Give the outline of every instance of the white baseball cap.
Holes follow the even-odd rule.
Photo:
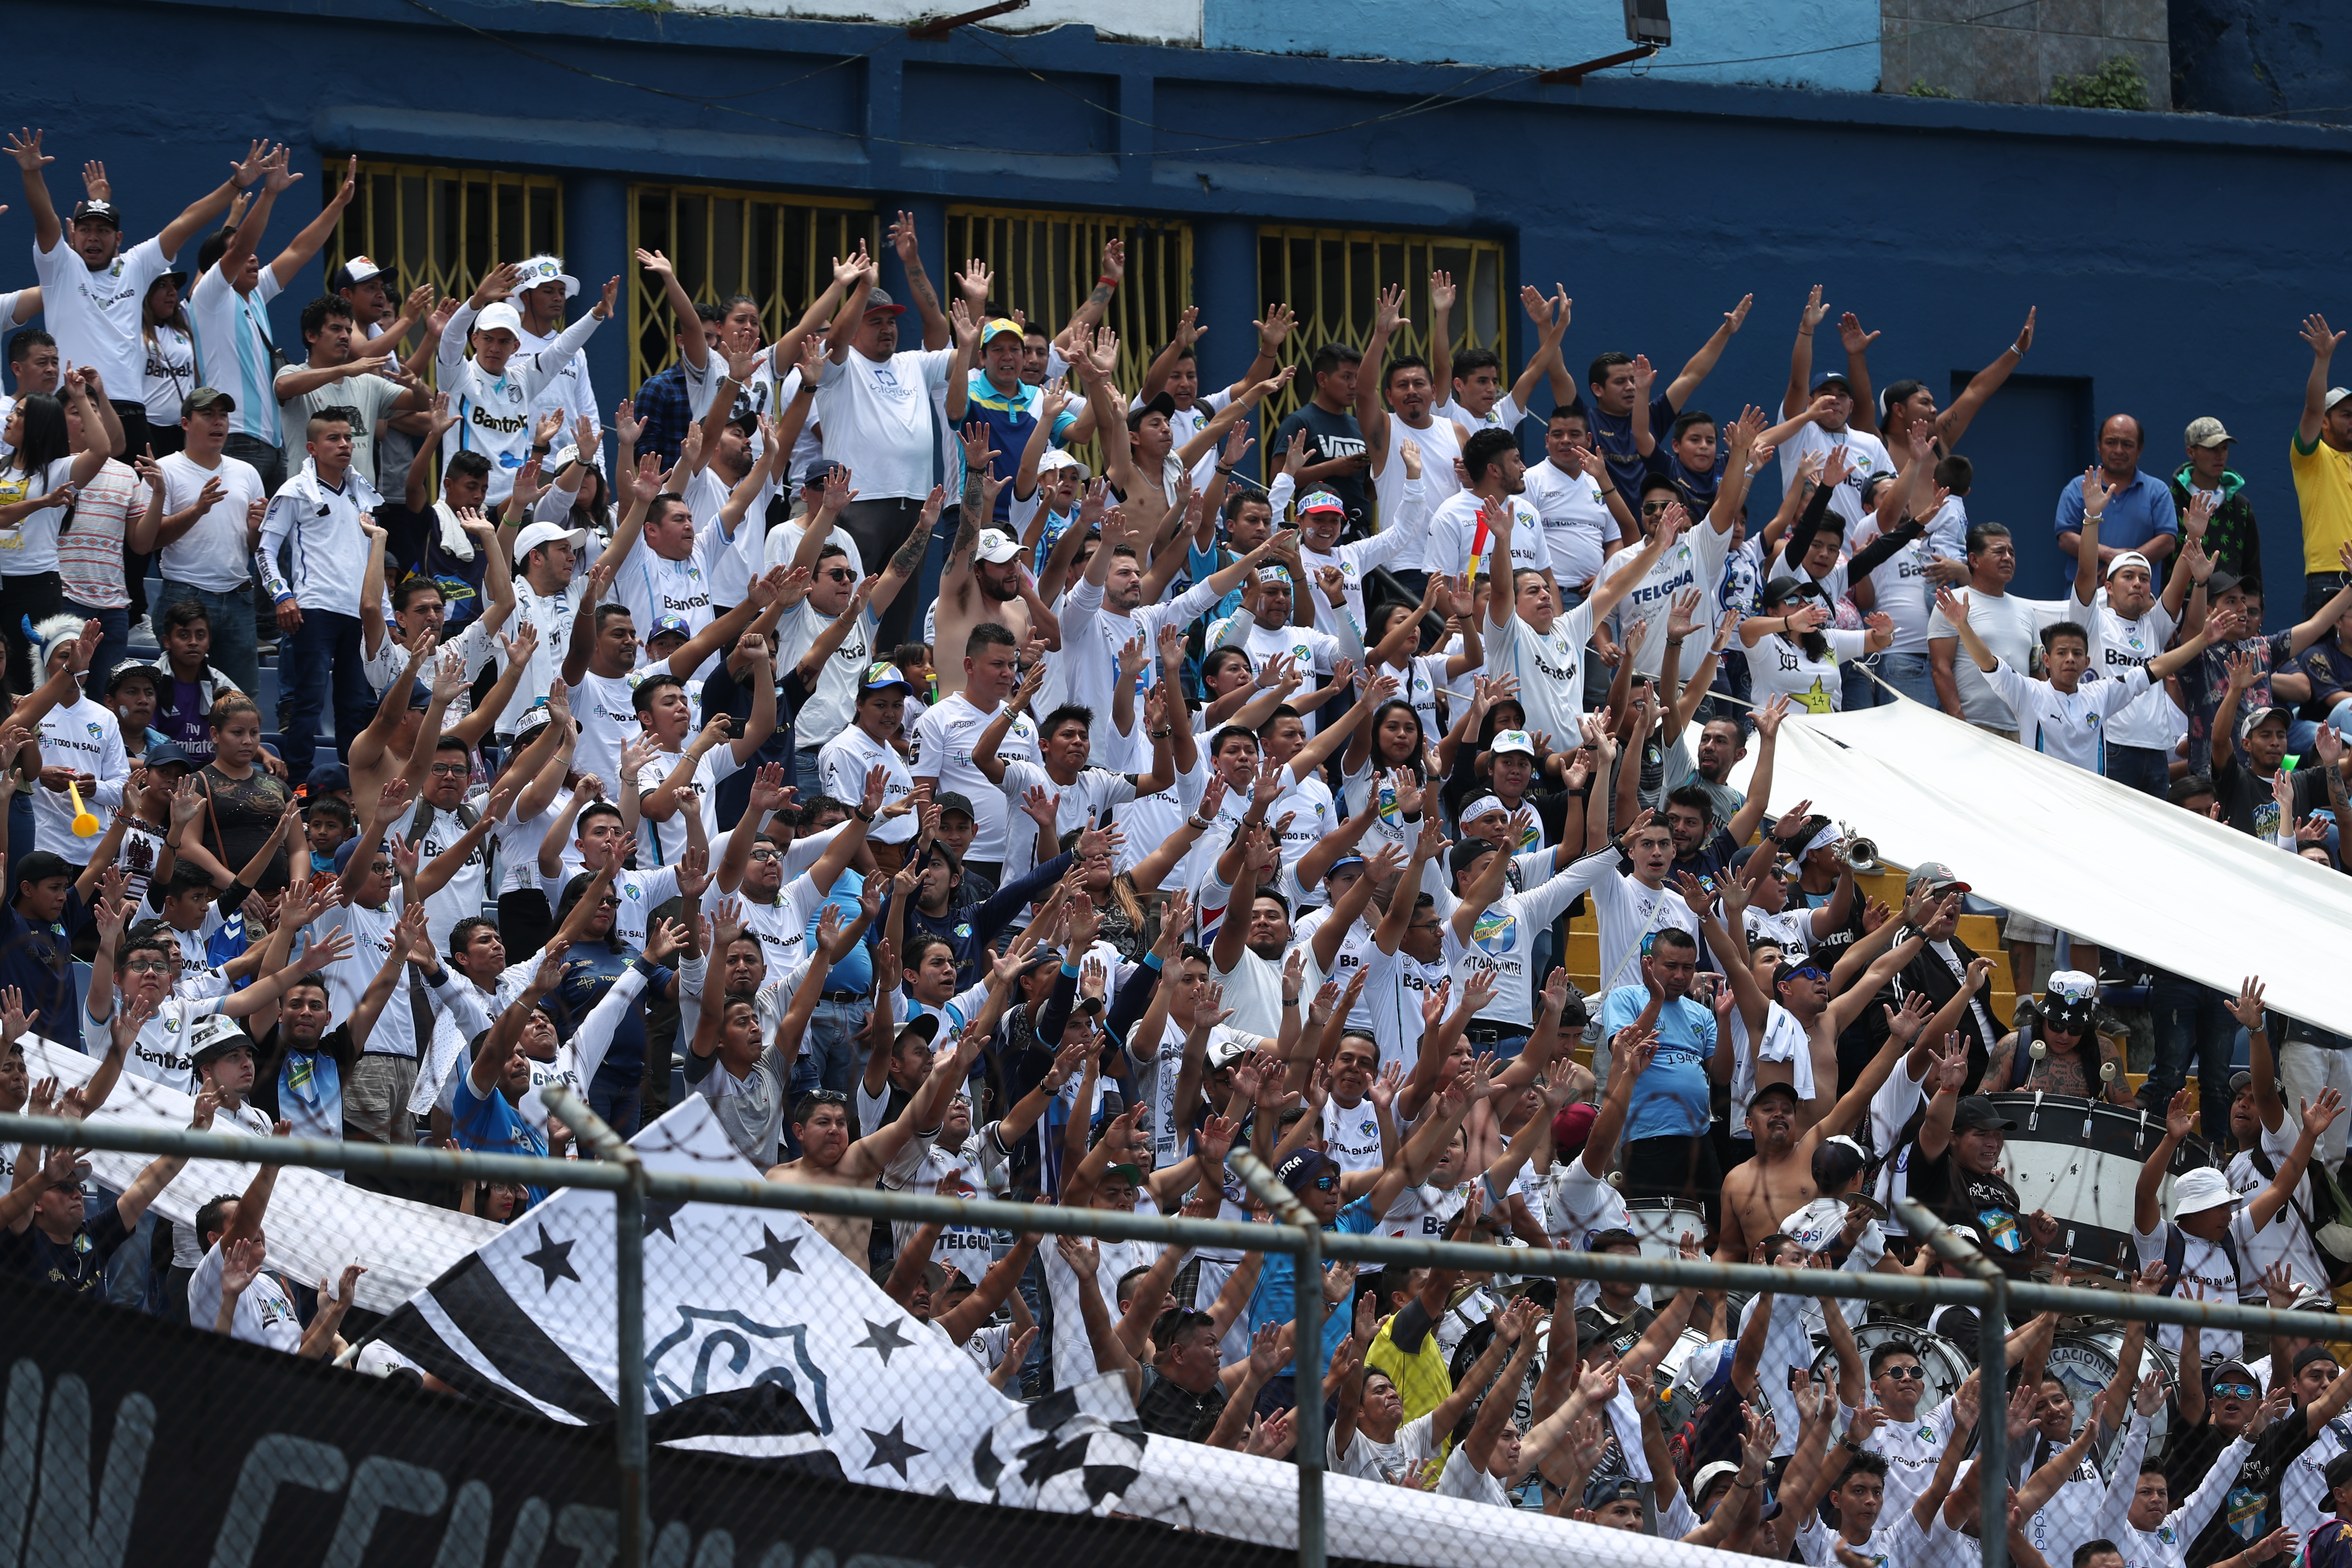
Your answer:
[[[1065,468],[1076,468],[1082,476],[1088,473],[1087,466],[1066,450],[1058,447],[1049,447],[1040,458],[1037,468],[1040,476]]]
[[[2199,1166],[2175,1178],[2173,1185],[2176,1221],[2207,1210],[2226,1205],[2233,1209],[2242,1202],[2241,1195],[2231,1188],[2224,1173],[2210,1166]]]
[[[976,548],[976,559],[985,563],[1001,563],[1017,559],[1022,554],[1019,542],[1002,531],[987,527],[979,531]]]
[[[1523,754],[1532,758],[1538,754],[1529,732],[1519,730],[1507,730],[1496,734],[1490,751],[1495,757],[1511,753]]]
[[[569,539],[576,551],[585,551],[589,546],[593,536],[587,529],[567,529],[555,522],[542,521],[530,523],[517,534],[513,548],[513,561],[520,565],[535,548],[561,540]]]
[[[577,279],[563,272],[561,258],[549,255],[539,255],[520,264],[520,276],[516,286],[519,290],[532,289],[552,282],[562,282],[566,299],[575,297],[580,288]]]
[[[491,304],[480,311],[474,323],[473,331],[481,332],[501,329],[510,331],[520,339],[522,328],[521,318],[514,306],[505,301],[499,301]]]

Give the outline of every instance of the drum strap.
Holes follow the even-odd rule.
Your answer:
[[[2303,1223],[2306,1237],[2315,1237],[2317,1228],[2303,1198],[2310,1191],[2314,1179],[2325,1170],[2315,1161],[2305,1168],[2305,1179],[2287,1198],[2288,1205]],[[2248,1151],[2250,1163],[2267,1182],[2276,1176],[2275,1163],[2257,1143]]]

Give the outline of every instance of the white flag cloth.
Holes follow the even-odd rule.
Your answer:
[[[1789,716],[1780,730],[1769,808],[1777,813],[1801,800],[1876,842],[1885,858],[1905,867],[1943,861],[1983,900],[2234,995],[2244,975],[2263,976],[2270,1007],[2329,1030],[2352,1033],[2352,1002],[2333,978],[2352,942],[2352,880],[2223,826],[1907,700],[1850,713]],[[2156,888],[2197,889],[2190,899],[2151,896]],[[1744,789],[1753,769],[1745,763],[1730,782]]]
[[[693,1398],[770,1385],[796,1402],[849,1479],[986,1501],[993,1489],[975,1477],[974,1456],[992,1428],[1022,1407],[994,1388],[967,1352],[897,1304],[797,1213],[647,1199],[644,1238],[646,1394],[648,1412],[668,1411]],[[611,1419],[617,1393],[614,1198],[608,1193],[564,1188],[422,1290],[383,1331],[391,1346],[468,1394],[526,1406],[557,1421],[584,1424]],[[761,1173],[732,1149],[705,1100],[694,1096],[631,1142],[649,1170],[757,1180]]]
[[[355,1261],[367,1268],[356,1286],[355,1303],[368,1311],[388,1313],[461,1257],[501,1233],[499,1225],[456,1211],[362,1190],[312,1168],[283,1167],[273,1191],[267,1220],[268,1268],[309,1287]],[[156,1202],[152,1210],[175,1225],[193,1225],[196,1210],[216,1196],[241,1194],[257,1172],[255,1165],[197,1159],[189,1163]],[[91,1124],[117,1123],[188,1128],[194,1110],[193,1096],[125,1073]],[[30,1080],[54,1078],[68,1089],[87,1084],[100,1059],[29,1034],[22,1039]],[[126,1190],[152,1156],[97,1150],[89,1158],[95,1179],[116,1191]],[[215,1121],[215,1131],[234,1131],[224,1118]]]

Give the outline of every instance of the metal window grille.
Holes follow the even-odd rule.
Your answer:
[[[367,256],[390,273],[394,300],[420,284],[430,283],[440,296],[468,296],[484,274],[501,262],[517,262],[541,252],[562,254],[563,229],[562,183],[555,177],[494,171],[362,162],[358,194],[325,248],[324,264],[329,275],[352,255]]]
[[[956,273],[976,257],[994,273],[989,309],[1058,333],[1091,293],[1101,273],[1105,244],[1116,237],[1125,242],[1125,279],[1108,307],[1106,321],[1119,337],[1116,384],[1130,395],[1139,386],[1152,356],[1172,338],[1177,321],[1192,300],[1193,235],[1188,224],[1107,215],[951,206],[947,216],[947,272]],[[950,279],[935,278],[944,302],[952,297]]]
[[[698,302],[719,303],[740,293],[758,302],[764,341],[772,342],[792,326],[831,281],[833,258],[850,253],[861,240],[877,255],[882,247],[881,221],[868,203],[814,196],[713,188],[638,184],[630,193],[630,246],[666,253],[687,293]],[[675,324],[660,280],[633,265],[626,275],[631,329],[631,386],[667,367],[676,356]]]
[[[1507,357],[1504,247],[1497,241],[1446,237],[1310,228],[1261,227],[1259,298],[1289,304],[1297,321],[1287,344],[1300,374],[1270,399],[1260,418],[1268,431],[1314,395],[1310,368],[1316,352],[1334,341],[1360,348],[1369,338],[1381,289],[1398,283],[1406,287],[1408,325],[1391,340],[1391,353],[1427,355],[1430,275],[1433,269],[1449,271],[1459,293],[1451,320],[1453,352],[1488,347]]]

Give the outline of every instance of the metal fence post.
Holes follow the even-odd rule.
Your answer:
[[[1905,1225],[1940,1258],[1965,1269],[1985,1290],[1979,1325],[1979,1411],[1976,1467],[1979,1488],[1979,1542],[1982,1568],[2006,1568],[2009,1487],[2006,1422],[2007,1387],[2008,1277],[2001,1268],[1917,1202],[1906,1197],[1897,1208]]]
[[[1322,1383],[1326,1369],[1321,1349],[1324,1340],[1323,1258],[1320,1228],[1310,1221],[1300,1227],[1302,1247],[1296,1259],[1294,1284],[1296,1330],[1294,1339],[1295,1428],[1297,1436],[1294,1456],[1297,1471],[1298,1568],[1325,1568],[1324,1500],[1325,1435]]]
[[[1979,1427],[1979,1531],[1983,1568],[2005,1568],[2007,1559],[2008,1466],[2006,1423],[2006,1369],[2007,1299],[2006,1278],[1996,1267],[1988,1267],[1984,1279],[1988,1300],[1978,1329],[1980,1391]]]
[[[616,1442],[618,1514],[618,1568],[646,1568],[651,1534],[647,1461],[644,1343],[645,1301],[644,1251],[646,1172],[635,1151],[576,1095],[556,1086],[543,1091],[544,1101],[573,1130],[583,1147],[601,1160],[621,1165],[631,1180],[615,1190]]]
[[[1254,1196],[1266,1205],[1281,1226],[1295,1226],[1300,1241],[1294,1263],[1294,1458],[1297,1473],[1297,1558],[1300,1568],[1325,1568],[1324,1461],[1326,1439],[1323,1416],[1322,1379],[1328,1368],[1322,1351],[1325,1306],[1322,1291],[1324,1236],[1318,1221],[1249,1149],[1233,1151],[1227,1161]]]

